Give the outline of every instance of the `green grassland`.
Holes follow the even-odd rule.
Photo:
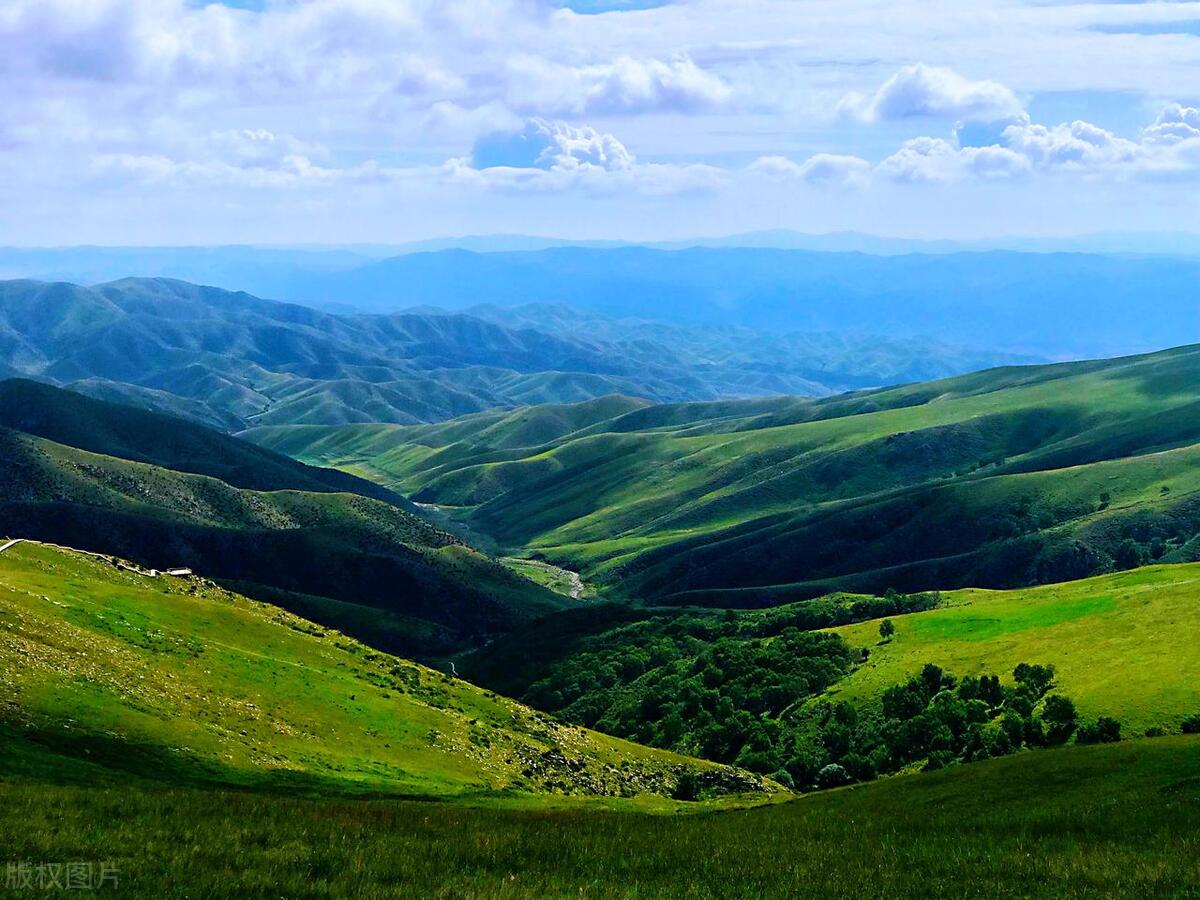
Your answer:
[[[525,707],[432,670],[375,651],[340,634],[198,579],[153,578],[119,567],[111,560],[24,542],[0,556],[0,771],[9,777],[75,773],[79,781],[153,778],[169,782],[440,796],[492,792],[620,798],[641,795],[671,796],[684,773],[693,772],[712,793],[767,792],[771,786],[751,775],[638,746],[556,722]]]
[[[8,856],[17,860],[92,860],[116,866],[120,883],[113,896],[156,898],[237,897],[253,898],[518,897],[654,897],[987,898],[1200,897],[1200,739],[1178,737],[1029,753],[924,775],[904,776],[752,810],[685,816],[649,815],[578,808],[523,809],[186,789],[58,786],[29,780],[0,780],[0,829]]]
[[[1136,734],[1153,727],[1177,732],[1181,721],[1200,712],[1200,682],[1192,674],[1200,670],[1200,565],[1155,566],[1071,583],[1004,592],[967,590],[944,593],[941,608],[891,618],[897,633],[886,642],[880,640],[877,621],[833,628],[854,647],[869,649],[869,659],[829,693],[837,699],[873,698],[919,671],[925,663],[933,662],[958,675],[976,675],[987,672],[1010,673],[1019,662],[1052,663],[1056,670],[1056,691],[1070,695],[1086,717],[1113,716]]]
[[[831,591],[921,590],[973,586],[1007,588],[1074,579],[1153,562],[1194,560],[1200,524],[1200,347],[1124,359],[995,370],[948,380],[811,401],[793,398],[638,408],[548,439],[537,429],[522,448],[515,420],[539,411],[494,414],[432,426],[257,429],[246,437],[306,461],[336,465],[448,510],[504,549],[534,551],[614,594],[660,601],[746,607],[816,596]]]

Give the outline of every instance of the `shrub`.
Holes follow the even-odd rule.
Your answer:
[[[822,789],[834,788],[848,784],[852,781],[851,777],[844,767],[834,762],[825,766],[818,772],[816,782],[817,786]]]
[[[1185,720],[1182,724],[1182,734],[1200,734],[1200,713]]]
[[[1117,743],[1121,738],[1121,724],[1116,720],[1109,717],[1101,717],[1093,723],[1089,723],[1079,727],[1076,740],[1080,744]]]
[[[1052,683],[1055,675],[1055,668],[1050,665],[1030,665],[1026,663],[1021,663],[1014,669],[1014,678],[1017,683],[1038,698],[1044,695]]]
[[[1047,740],[1051,743],[1064,743],[1075,730],[1077,722],[1077,711],[1072,701],[1067,697],[1060,695],[1052,695],[1047,698],[1043,707],[1042,719],[1045,724]]]

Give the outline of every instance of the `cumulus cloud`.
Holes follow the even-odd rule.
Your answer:
[[[450,182],[518,192],[558,192],[579,189],[595,193],[609,193],[624,190],[661,195],[712,191],[727,183],[729,173],[721,168],[700,164],[681,165],[640,162],[616,136],[585,126],[575,126],[563,121],[535,118],[528,120],[520,130],[486,135],[476,141],[470,157],[449,160],[442,168],[443,178]]]
[[[1160,113],[1155,122],[1143,132],[1145,139],[1150,142],[1171,144],[1200,138],[1200,109],[1185,106],[1175,103],[1169,105]]]
[[[686,112],[720,108],[731,100],[733,90],[720,78],[702,69],[686,56],[682,55],[668,61],[622,56],[609,63],[579,66],[562,65],[537,56],[522,56],[510,61],[507,72],[507,98],[516,109],[566,115],[657,112],[662,111]]]
[[[1004,145],[1025,156],[1037,167],[1047,169],[1091,170],[1136,162],[1145,155],[1145,148],[1135,141],[1121,138],[1104,128],[1082,121],[1050,127],[1034,124],[1011,126],[1004,131]]]
[[[1123,137],[1092,123],[1077,120],[1052,126],[1024,121],[1004,125],[991,143],[965,142],[961,139],[951,140],[934,137],[912,139],[878,165],[878,173],[900,182],[948,182],[971,176],[988,179],[1016,177],[1032,173],[1079,175],[1094,178],[1107,176],[1120,179],[1178,177],[1200,173],[1200,111],[1172,103],[1135,139]]]
[[[475,169],[503,168],[526,169],[558,169],[571,170],[589,166],[607,170],[628,169],[634,164],[634,157],[614,135],[600,132],[588,126],[576,127],[565,122],[533,118],[518,132],[487,134],[476,140],[470,161]]]
[[[810,184],[843,186],[861,183],[872,169],[870,163],[856,156],[823,153],[812,156],[801,164],[782,156],[762,156],[749,166],[750,172],[771,177],[797,180]]]
[[[1021,116],[1024,112],[1021,102],[1009,88],[995,81],[972,81],[950,69],[918,63],[901,69],[887,80],[871,97],[853,93],[842,100],[839,109],[844,113],[867,123],[918,118],[934,118],[986,122]]]
[[[913,183],[928,183],[949,182],[972,176],[990,180],[1008,178],[1028,173],[1032,167],[1025,157],[1007,148],[998,146],[980,147],[962,147],[942,138],[922,137],[905,142],[898,151],[882,161],[877,168],[880,174],[894,181]]]

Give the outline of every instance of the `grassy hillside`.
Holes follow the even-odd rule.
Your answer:
[[[399,895],[454,898],[580,896],[594,898],[640,896],[882,898],[975,897],[1001,898],[1194,897],[1200,809],[1200,738],[1165,739],[1034,753],[924,775],[896,778],[759,809],[695,816],[654,816],[567,809],[538,811],[375,800],[284,797],[259,793],[120,787],[72,787],[0,779],[0,832],[9,836],[8,850],[15,859],[107,861],[117,869],[121,896],[159,898],[229,895],[266,900],[282,896],[381,898]]]
[[[1148,563],[1194,560],[1200,525],[1200,347],[1116,360],[997,370],[936,382],[812,401],[790,399],[645,407],[527,447],[496,446],[486,434],[493,419],[388,431],[367,428],[252,431],[248,437],[301,458],[339,465],[443,507],[505,549],[533,551],[618,594],[670,602],[749,607],[815,596],[832,591],[922,590],[971,586],[1004,588],[1074,579]]]
[[[197,579],[152,578],[76,552],[25,543],[0,554],[0,671],[4,700],[0,708],[0,772],[4,777],[48,775],[88,782],[128,777],[180,783],[207,783],[438,796],[493,791],[619,796],[645,793],[670,796],[684,772],[693,772],[713,792],[763,787],[755,778],[558,724],[515,703],[417,665],[372,650],[333,631]]]
[[[1022,660],[1054,664],[1057,689],[1071,696],[1086,716],[1112,715],[1136,733],[1154,727],[1176,732],[1182,720],[1200,713],[1200,683],[1186,674],[1200,669],[1200,566],[1156,566],[1072,583],[1006,592],[967,590],[944,593],[939,609],[891,618],[897,631],[892,639],[881,643],[876,621],[835,628],[852,646],[870,649],[869,660],[830,693],[837,699],[877,697],[883,690],[915,674],[930,661],[961,675],[1011,671]]]
[[[150,568],[185,565],[247,593],[348,632],[381,647],[424,658],[475,643],[572,602],[523,577],[414,515],[398,497],[391,503],[354,493],[331,492],[342,480],[355,487],[359,480],[303,467],[230,438],[161,417],[95,404],[105,415],[83,417],[79,430],[70,430],[70,418],[24,412],[20,404],[10,420],[83,444],[222,475],[237,483],[271,486],[273,490],[247,490],[212,477],[86,451],[0,427],[5,466],[0,470],[0,520],[8,533],[131,558]]]

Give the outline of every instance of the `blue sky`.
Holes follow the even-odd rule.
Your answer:
[[[1087,3],[1005,0],[241,0],[0,0],[0,236],[9,244],[388,242],[451,234],[514,232],[586,238],[675,238],[781,227],[813,232],[847,230],[930,238],[1074,234],[1099,230],[1194,231],[1200,183],[1200,2]]]

